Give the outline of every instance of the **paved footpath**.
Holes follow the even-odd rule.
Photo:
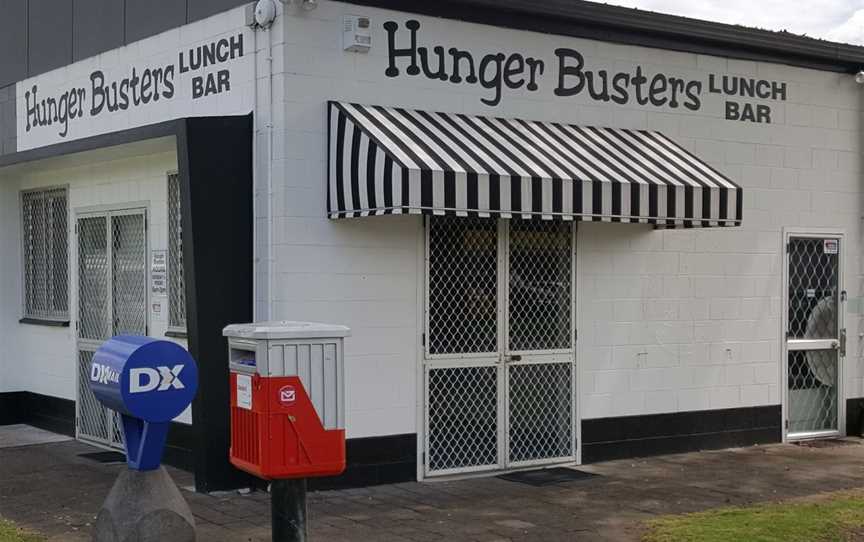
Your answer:
[[[864,445],[856,438],[833,445],[814,447],[777,445],[609,462],[582,467],[601,476],[538,488],[493,477],[431,483],[408,483],[349,490],[311,493],[312,541],[410,541],[599,540],[639,540],[641,521],[659,514],[687,512],[732,505],[804,496],[826,491],[864,487]],[[45,534],[53,541],[73,542],[89,540],[89,529],[121,466],[101,464],[78,456],[94,449],[75,441],[0,448],[0,515]],[[199,541],[208,542],[269,541],[269,501],[266,493],[204,495],[185,492],[198,522]],[[171,474],[180,487],[192,485],[191,474],[171,469]]]

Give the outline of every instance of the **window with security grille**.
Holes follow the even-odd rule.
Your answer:
[[[836,250],[826,250],[825,240],[818,238],[792,238],[789,243],[788,318],[789,324],[789,339],[821,339],[834,338],[837,334],[837,323],[836,310],[839,294],[839,242]]]
[[[169,247],[168,260],[169,288],[169,326],[172,330],[185,331],[186,327],[186,307],[184,269],[182,241],[183,237],[182,224],[182,217],[179,174],[171,172],[168,176],[168,243]]]
[[[66,188],[50,188],[23,192],[21,196],[23,277],[24,291],[23,305],[25,318],[68,321],[68,197]]]

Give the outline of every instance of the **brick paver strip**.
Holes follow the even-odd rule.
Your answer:
[[[510,540],[638,540],[641,521],[654,515],[695,511],[711,508],[804,496],[825,491],[864,487],[864,445],[856,439],[854,445],[819,448],[779,445],[615,461],[581,467],[602,476],[544,487],[534,487],[493,478],[402,484],[310,494],[311,535],[314,541],[429,542],[440,540],[492,542]],[[49,536],[52,541],[87,540],[93,520],[122,465],[104,465],[77,456],[94,449],[81,443],[69,441],[0,449],[0,515]],[[261,492],[242,495],[235,492],[201,495],[185,492],[198,522],[199,539],[210,542],[269,541],[269,499]],[[190,487],[193,481],[190,473],[169,469],[180,487]]]

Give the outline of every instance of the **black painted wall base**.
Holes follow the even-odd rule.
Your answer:
[[[6,425],[23,423],[56,433],[74,437],[75,433],[75,401],[28,392],[12,392],[0,394],[0,425]]]
[[[770,406],[635,416],[586,420],[582,421],[582,463],[656,455],[780,442],[782,437],[781,406]]]
[[[416,434],[402,434],[388,436],[354,439],[349,439],[346,444],[348,467],[340,477],[309,479],[309,488],[318,490],[368,486],[416,480]],[[75,401],[27,392],[0,393],[0,426],[23,423],[71,437],[75,436]],[[192,425],[172,423],[163,457],[164,463],[190,472],[194,471],[193,455],[194,435]]]
[[[851,399],[847,399],[846,410],[846,434],[849,436],[859,436],[864,437],[864,398],[855,398]]]
[[[56,433],[75,437],[75,401],[28,392],[0,393],[0,425],[26,424]],[[172,422],[163,458],[163,463],[186,470],[192,470],[191,425]]]
[[[342,475],[335,477],[309,479],[309,488],[315,490],[350,488],[411,481],[417,480],[417,434],[401,434],[387,436],[352,439],[346,440],[346,451],[347,465],[346,470]]]
[[[0,393],[0,425],[8,425],[21,423],[26,416],[26,403],[28,392],[8,392],[4,393]]]
[[[582,452],[583,464],[619,459],[781,442],[781,406],[769,406],[584,420],[582,427],[583,447]],[[403,482],[416,480],[417,458],[417,434],[401,434],[348,440],[346,446],[348,465],[346,471],[338,477],[309,479],[309,488],[313,490],[337,489]],[[69,436],[74,436],[75,401],[24,392],[0,393],[0,425],[24,423]],[[190,471],[194,470],[192,449],[195,438],[190,425],[174,423],[171,428],[164,458],[165,463]],[[864,421],[864,398],[847,399],[847,435],[860,435]]]

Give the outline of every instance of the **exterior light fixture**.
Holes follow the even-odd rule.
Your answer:
[[[275,19],[276,15],[276,6],[272,0],[258,0],[258,1],[254,9],[254,18],[257,25],[263,28],[269,27]]]
[[[856,83],[860,84],[864,84],[864,70],[859,70],[855,75],[855,79]]]

